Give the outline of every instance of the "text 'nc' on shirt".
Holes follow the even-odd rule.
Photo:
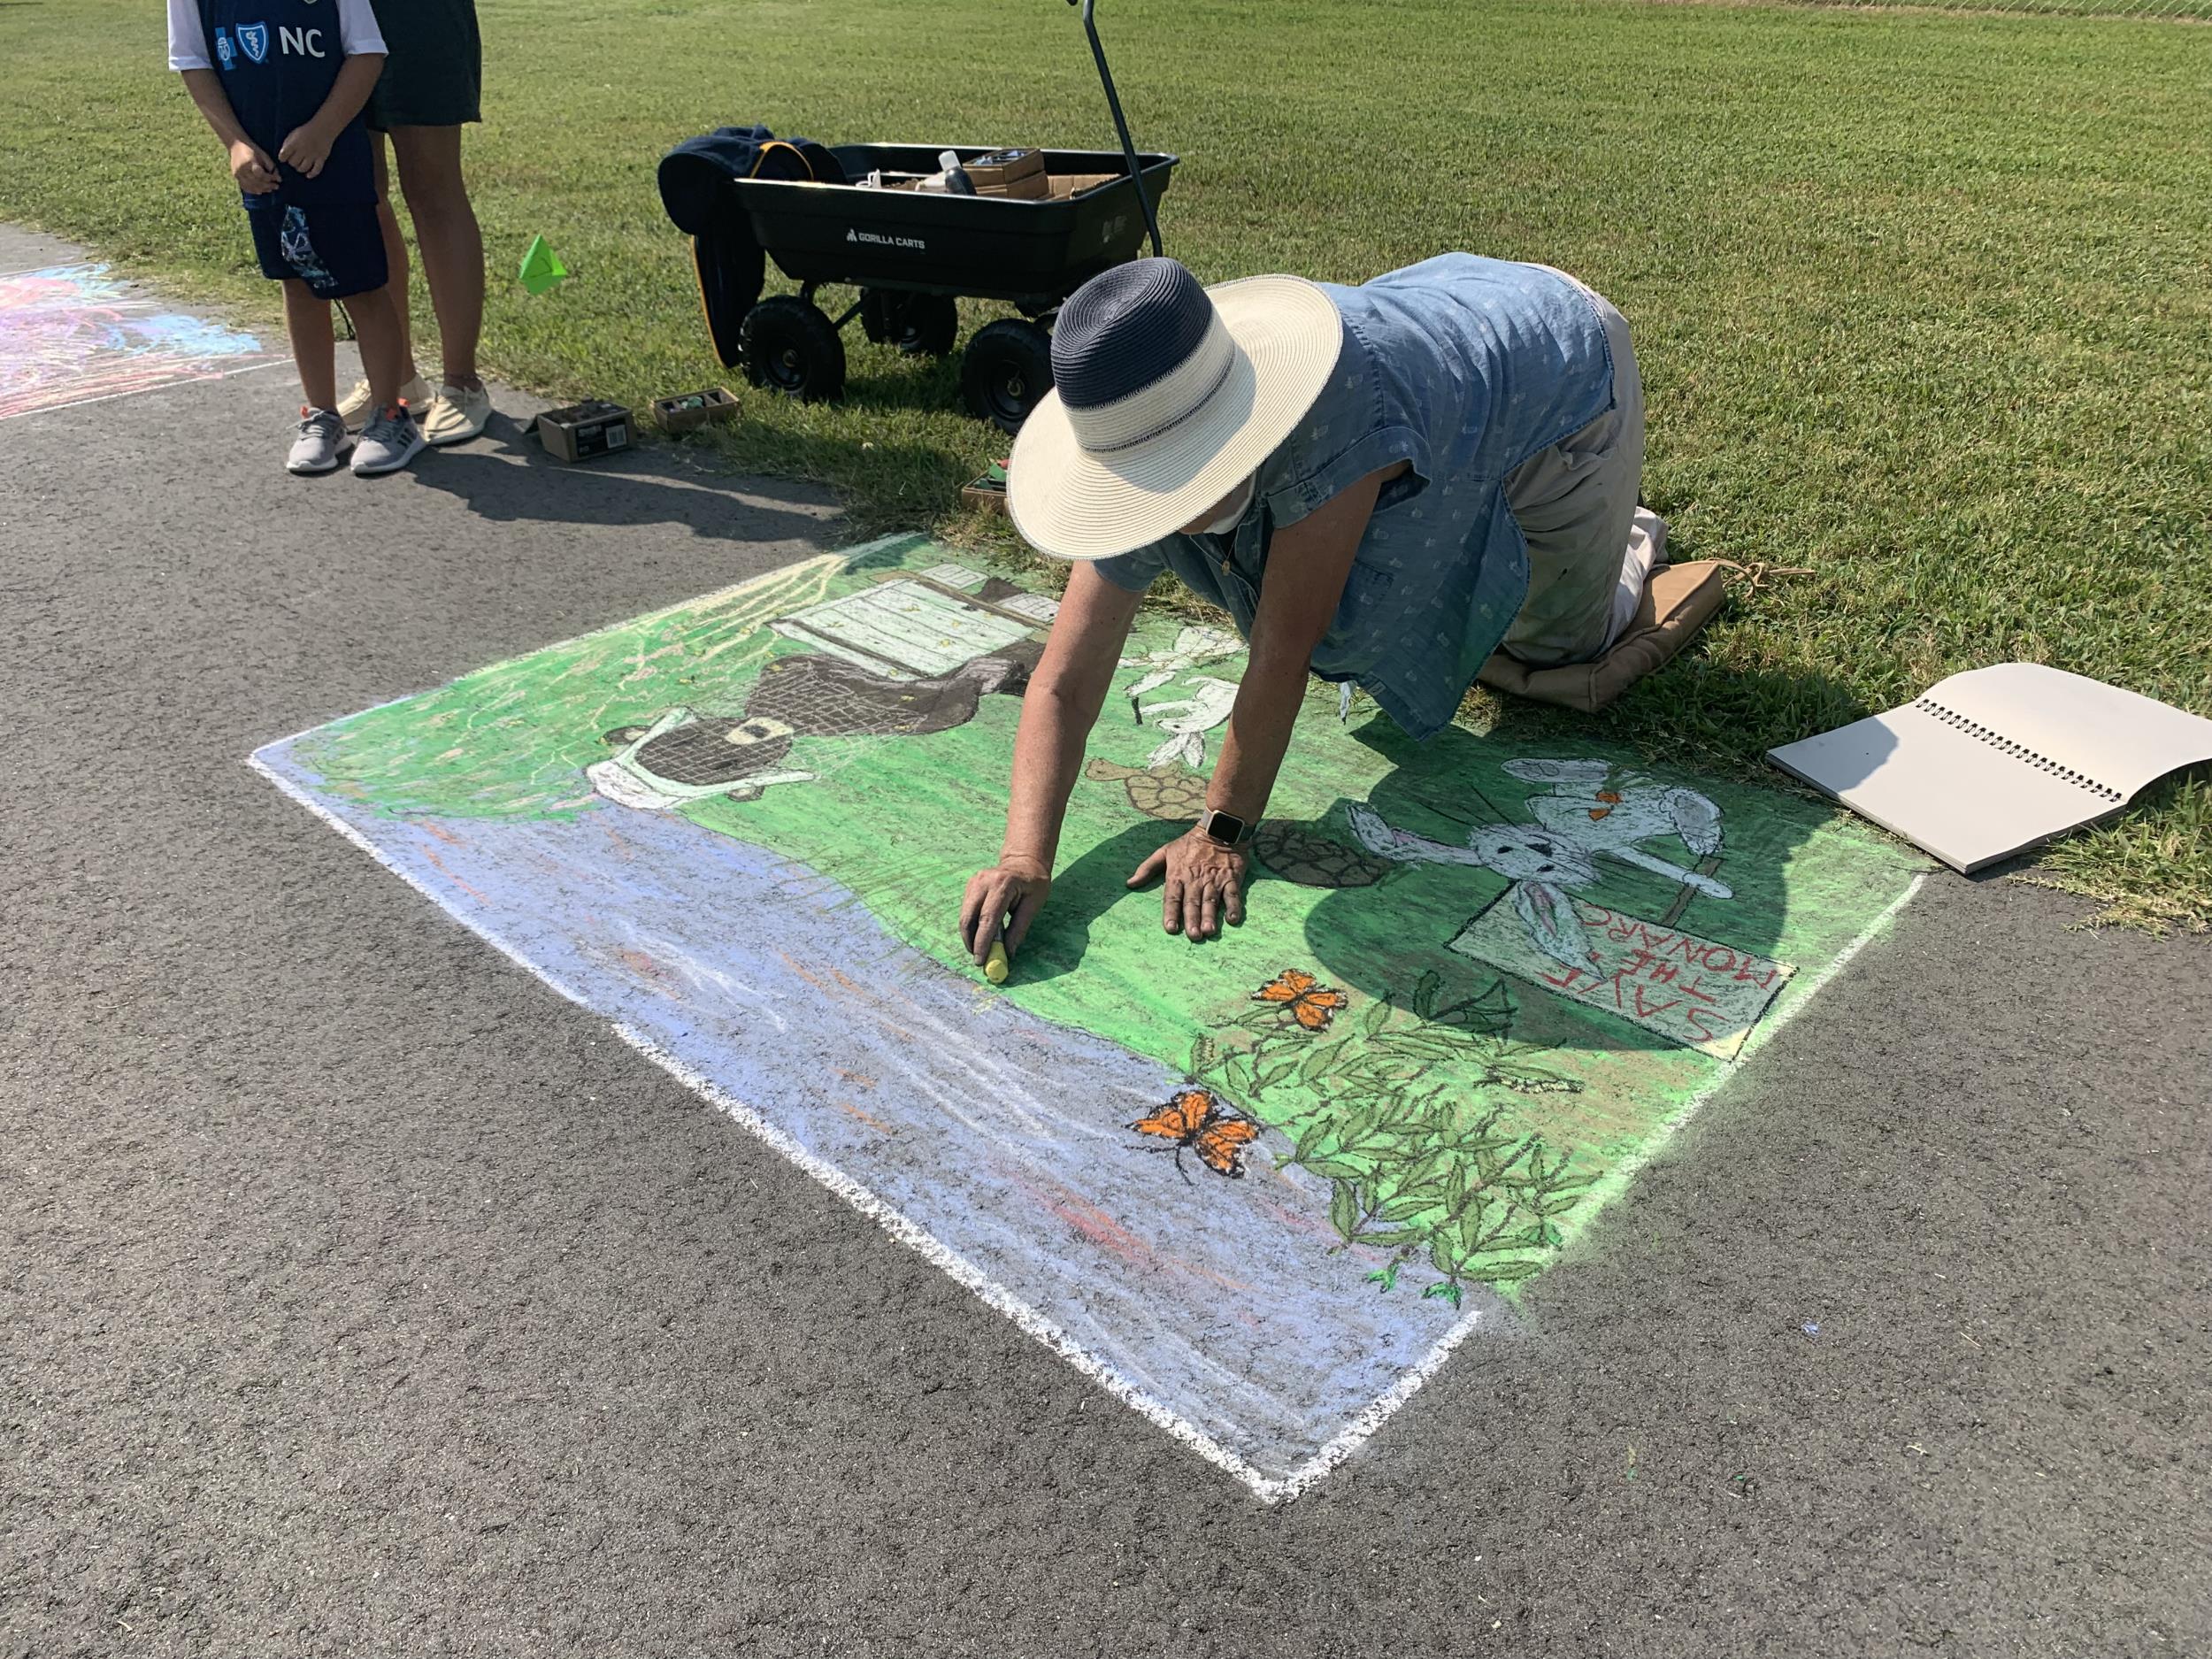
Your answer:
[[[213,68],[243,131],[273,160],[289,134],[313,119],[327,101],[347,56],[385,50],[367,0],[170,0],[170,59],[173,68]],[[372,205],[376,198],[370,143],[364,119],[357,114],[334,140],[324,166],[313,180],[279,162],[280,191],[246,198],[249,206],[340,204]]]

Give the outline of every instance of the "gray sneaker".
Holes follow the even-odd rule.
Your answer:
[[[404,403],[391,405],[373,416],[363,429],[354,449],[352,470],[357,476],[370,476],[390,472],[403,467],[424,449],[425,442],[419,427]]]
[[[371,383],[363,378],[340,399],[337,409],[349,431],[359,431],[374,411],[374,399]],[[423,409],[432,403],[437,395],[436,390],[419,374],[401,388],[399,397],[411,408]]]
[[[296,437],[288,456],[287,469],[296,475],[324,474],[339,467],[344,451],[350,442],[338,412],[303,406]]]

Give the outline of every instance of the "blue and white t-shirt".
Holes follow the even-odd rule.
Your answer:
[[[1506,476],[1530,457],[1586,426],[1613,405],[1613,364],[1603,325],[1588,295],[1570,279],[1543,267],[1450,253],[1350,288],[1322,284],[1344,323],[1343,347],[1330,382],[1300,425],[1259,468],[1253,495],[1237,522],[1223,533],[1171,536],[1095,565],[1110,582],[1139,591],[1170,569],[1250,635],[1273,531],[1297,522],[1364,476],[1403,460],[1410,471],[1381,490],[1331,626],[1310,659],[1316,674],[1363,686],[1409,734],[1425,740],[1444,727],[1525,599],[1529,579],[1527,544],[1504,496]]]
[[[168,0],[169,62],[172,70],[206,69],[218,73],[233,109],[247,134],[273,160],[288,135],[313,119],[326,101],[346,57],[387,51],[370,0]],[[376,199],[370,148],[364,119],[357,114],[334,143],[323,170],[311,180],[280,161],[280,190],[270,195],[245,197],[249,205],[373,204]]]

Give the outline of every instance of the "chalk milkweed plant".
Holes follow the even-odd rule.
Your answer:
[[[1584,1084],[1536,1061],[1546,1048],[1513,1041],[1514,1001],[1502,979],[1461,1000],[1445,1003],[1442,975],[1425,972],[1403,1009],[1386,992],[1354,1015],[1351,997],[1300,970],[1287,970],[1253,994],[1253,1007],[1233,1023],[1234,1039],[1202,1034],[1194,1043],[1188,1068],[1193,1077],[1247,1102],[1294,1090],[1317,1103],[1292,1113],[1282,1126],[1294,1144],[1284,1164],[1302,1167],[1331,1181],[1330,1220],[1342,1241],[1390,1252],[1369,1279],[1388,1293],[1405,1267],[1423,1256],[1439,1278],[1421,1294],[1459,1306],[1465,1284],[1508,1285],[1537,1273],[1563,1239],[1557,1224],[1598,1178],[1575,1171],[1571,1155],[1508,1121],[1515,1095],[1580,1091]]]

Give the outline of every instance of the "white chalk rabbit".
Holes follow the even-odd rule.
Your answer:
[[[1457,847],[1396,829],[1364,804],[1348,809],[1354,833],[1369,851],[1394,862],[1471,864],[1508,877],[1512,902],[1535,948],[1565,965],[1586,970],[1596,956],[1569,895],[1599,881],[1598,856],[1606,856],[1671,879],[1717,899],[1733,896],[1726,884],[1644,851],[1639,842],[1666,835],[1677,835],[1700,858],[1716,854],[1722,845],[1721,809],[1696,791],[1625,778],[1618,789],[1606,787],[1612,770],[1605,762],[1529,759],[1504,762],[1505,772],[1525,781],[1553,784],[1553,793],[1529,796],[1525,806],[1537,824],[1477,826]]]

